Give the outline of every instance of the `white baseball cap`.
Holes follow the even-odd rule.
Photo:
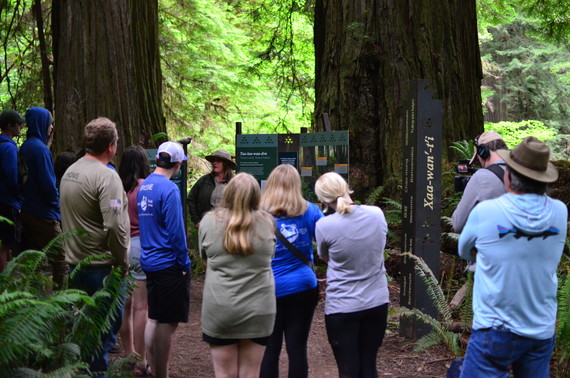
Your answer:
[[[188,160],[185,154],[182,146],[179,142],[168,141],[161,144],[158,149],[156,159],[168,162],[175,163]],[[167,153],[171,158],[167,161],[164,159],[159,159],[160,153]]]

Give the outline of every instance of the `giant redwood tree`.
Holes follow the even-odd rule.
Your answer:
[[[119,150],[133,144],[147,143],[151,135],[167,130],[161,106],[161,74],[158,41],[158,0],[76,0],[72,1],[54,0],[52,11],[56,131],[56,149],[60,151],[81,146],[83,126],[94,117],[105,116],[117,123],[120,141]]]
[[[328,112],[332,129],[350,129],[351,185],[359,192],[365,192],[385,183],[387,178],[401,170],[401,136],[403,124],[403,107],[411,82],[416,79],[427,79],[430,87],[435,90],[434,98],[443,100],[443,124],[444,152],[451,141],[471,138],[483,130],[483,120],[480,90],[482,75],[478,40],[475,1],[447,0],[401,1],[397,0],[316,0],[315,19],[316,80],[316,117]]]

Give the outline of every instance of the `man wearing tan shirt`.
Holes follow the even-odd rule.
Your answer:
[[[66,239],[64,247],[66,260],[72,272],[83,259],[90,256],[107,255],[107,259],[94,260],[79,270],[70,284],[70,286],[86,291],[90,296],[103,287],[103,282],[114,267],[120,267],[124,273],[128,270],[127,256],[130,240],[130,224],[128,216],[126,195],[118,174],[106,166],[116,153],[118,137],[115,123],[106,118],[97,118],[86,125],[84,133],[86,154],[67,169],[61,181],[60,192],[61,210],[63,231],[82,229],[86,231],[86,236],[73,235]],[[121,324],[122,313],[118,315],[109,333],[103,336],[103,351],[88,361],[92,372],[102,372],[108,369],[108,353],[115,344],[116,336]],[[101,311],[110,310],[106,308]]]

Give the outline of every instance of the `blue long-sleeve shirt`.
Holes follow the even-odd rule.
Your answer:
[[[26,140],[22,145],[19,152],[23,166],[19,168],[21,169],[23,197],[22,210],[41,218],[60,220],[59,197],[56,185],[56,179],[54,170],[53,157],[47,145],[48,135],[48,130],[53,121],[50,112],[43,108],[38,107],[28,109],[26,113],[26,121],[28,129],[26,136]]]
[[[552,199],[545,195],[528,194],[518,195],[508,193],[496,199],[481,202],[472,211],[460,236],[459,243],[459,256],[472,261],[471,248],[477,248],[476,263],[477,269],[474,276],[473,301],[473,329],[482,329],[501,326],[518,335],[541,340],[551,338],[554,334],[557,306],[557,280],[556,271],[563,251],[567,230],[567,210],[565,204],[560,201]]]
[[[18,151],[16,143],[8,136],[0,134],[0,202],[8,205],[13,208],[20,210],[22,201],[21,190],[18,177]]]
[[[176,265],[186,272],[190,270],[190,261],[188,254],[183,213],[179,189],[175,184],[162,175],[154,173],[141,183],[137,198],[137,205],[139,217],[140,237],[142,251],[140,260],[143,270],[152,272],[166,269]]]

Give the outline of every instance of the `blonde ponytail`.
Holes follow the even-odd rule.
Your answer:
[[[336,212],[342,215],[343,214],[352,212],[354,204],[349,199],[342,197],[346,194],[352,193],[344,179],[338,174],[334,172],[328,172],[321,176],[317,181],[315,185],[315,191],[320,201],[331,204],[332,203],[336,203]]]

